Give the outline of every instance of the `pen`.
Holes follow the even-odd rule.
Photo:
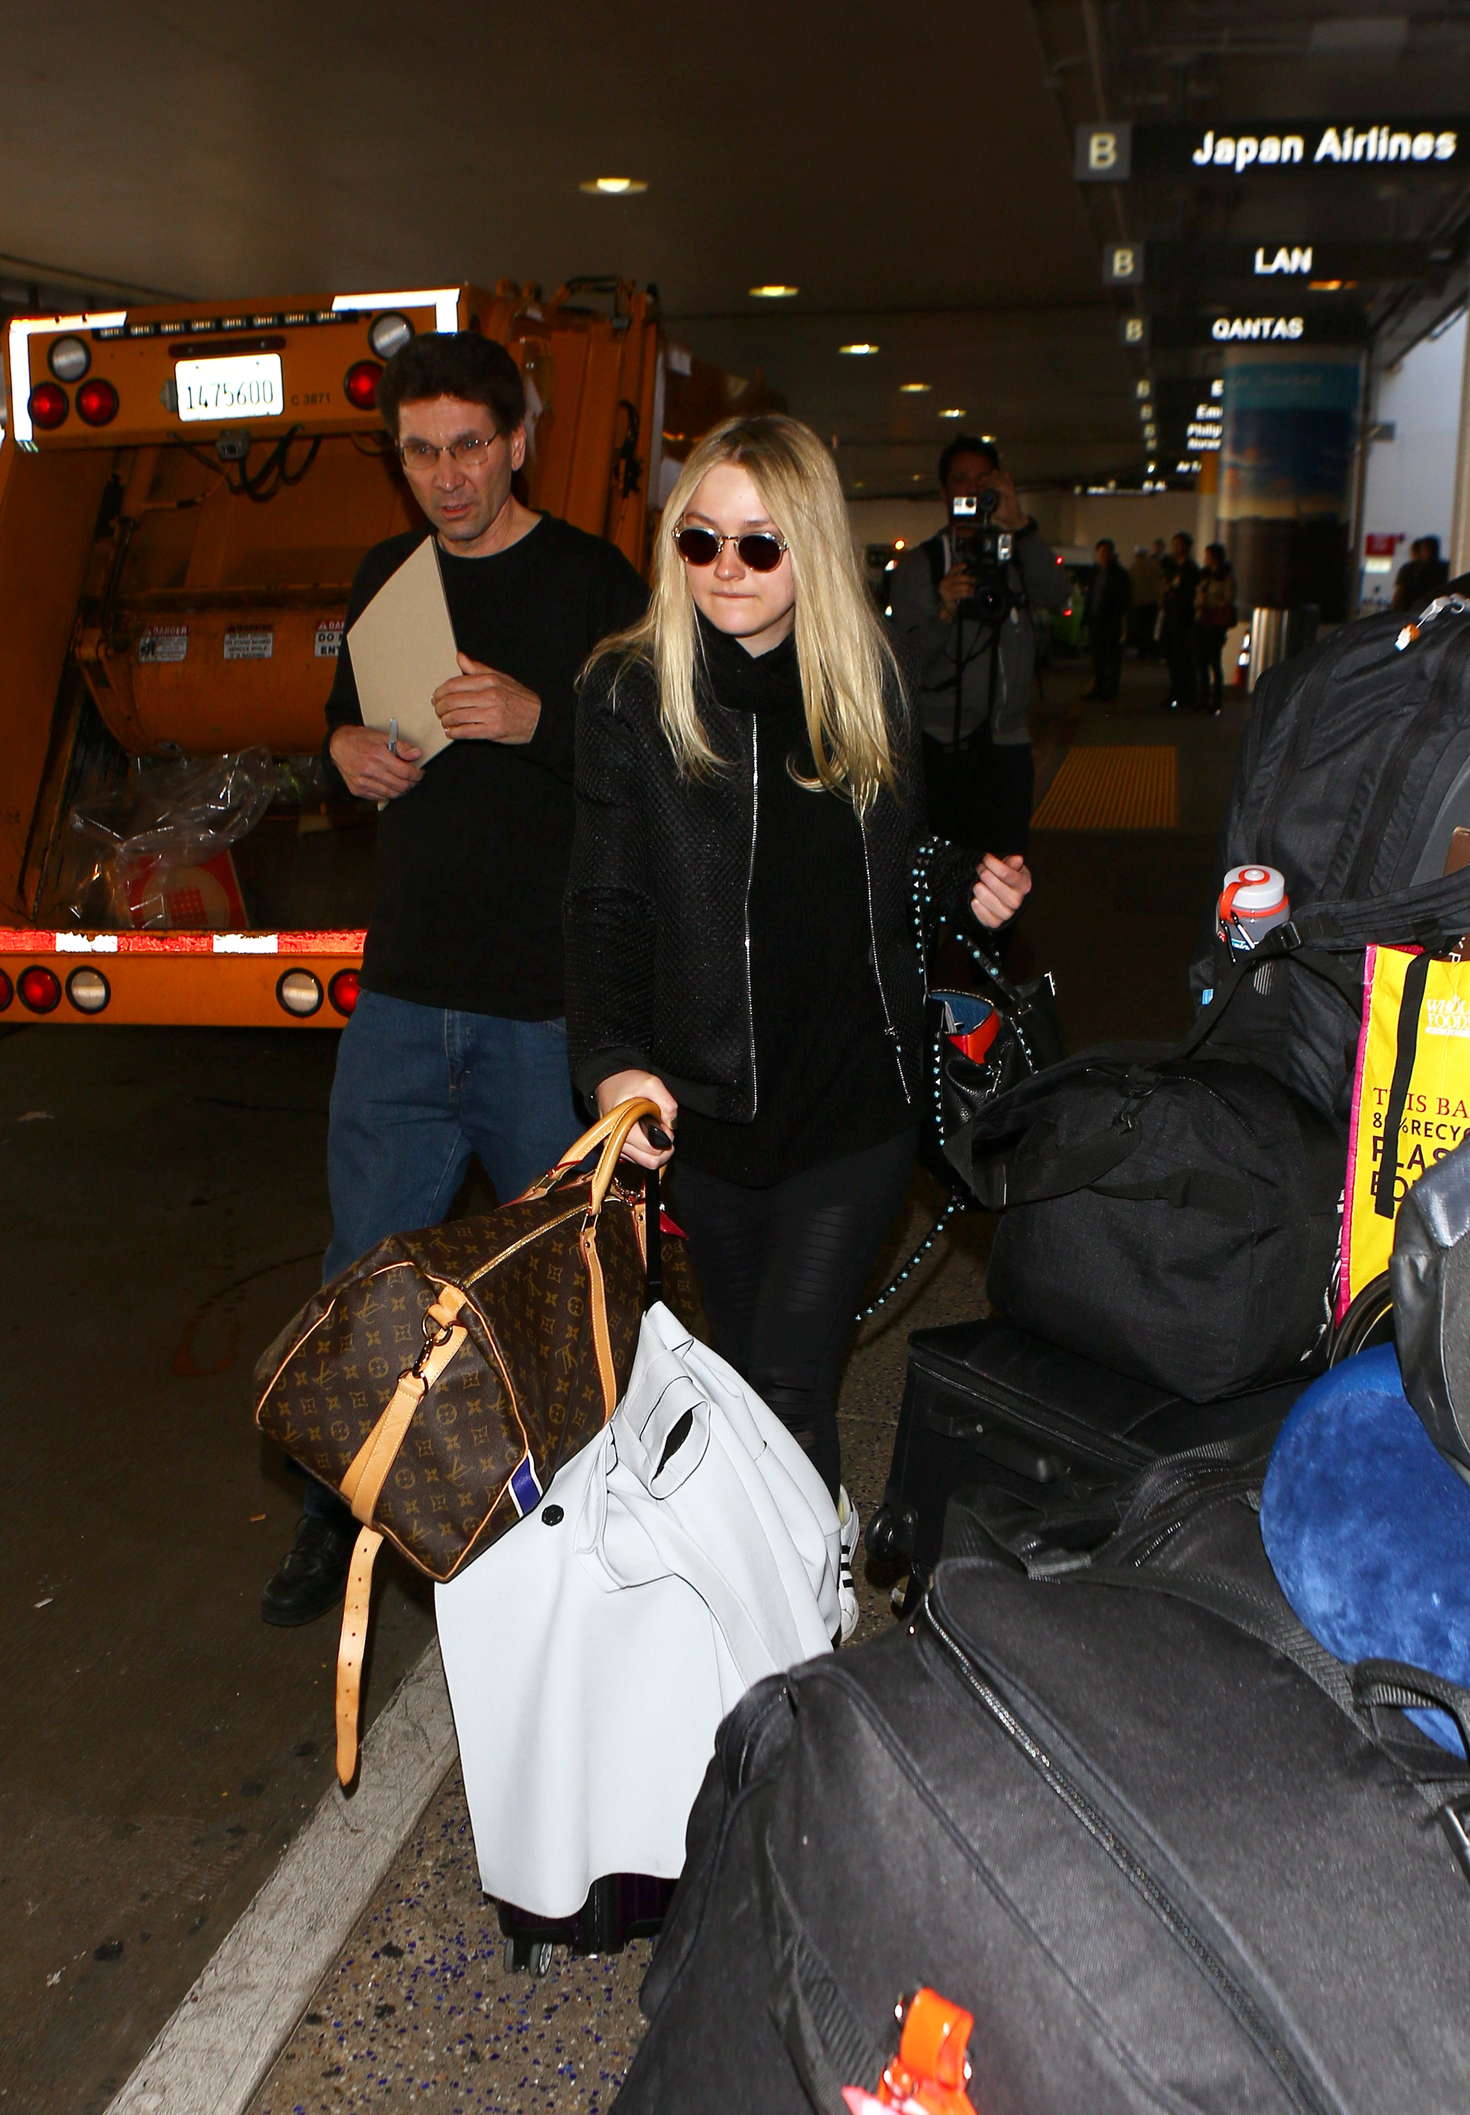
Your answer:
[[[390,719],[387,742],[387,749],[389,754],[396,757],[399,734],[399,724],[396,717]]]

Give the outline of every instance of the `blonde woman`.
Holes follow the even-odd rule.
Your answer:
[[[601,644],[584,681],[577,759],[577,823],[566,915],[568,1026],[575,1084],[602,1112],[632,1094],[656,1101],[667,1137],[635,1134],[629,1155],[649,1168],[673,1158],[673,1205],[688,1234],[716,1347],[801,1439],[840,1505],[837,1394],[855,1307],[912,1175],[922,1077],[923,980],[907,913],[913,850],[924,833],[916,737],[885,632],[866,591],[832,457],[813,432],[789,417],[765,416],[727,422],[698,443],[669,497],[646,619]],[[1024,861],[950,851],[933,872],[938,893],[992,929],[1012,918],[1032,884]]]

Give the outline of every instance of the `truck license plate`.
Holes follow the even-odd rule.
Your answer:
[[[212,421],[282,415],[284,402],[281,355],[272,353],[176,361],[175,374],[179,417],[185,421]]]

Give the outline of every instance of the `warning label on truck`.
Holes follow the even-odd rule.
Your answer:
[[[316,627],[314,638],[314,655],[318,658],[339,658],[343,635],[345,619],[335,619],[321,621]]]
[[[272,627],[230,626],[224,631],[223,656],[225,660],[258,660],[273,658],[274,631]]]
[[[141,632],[136,647],[136,660],[141,663],[181,662],[186,658],[188,646],[188,628],[184,625],[152,625]]]

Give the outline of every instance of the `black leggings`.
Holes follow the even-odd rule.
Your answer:
[[[916,1134],[906,1130],[900,1137],[803,1171],[767,1188],[748,1188],[679,1163],[671,1202],[686,1231],[716,1351],[736,1369],[809,1452],[835,1500],[841,1476],[837,1413],[841,1376],[853,1333],[853,1318],[884,1237],[904,1201],[915,1164]]]

